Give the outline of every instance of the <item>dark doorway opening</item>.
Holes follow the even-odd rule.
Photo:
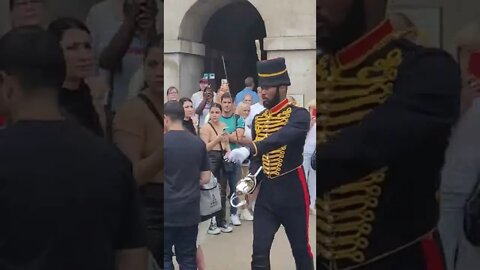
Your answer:
[[[256,63],[259,59],[264,59],[265,55],[263,51],[263,40],[266,36],[265,24],[261,16],[254,6],[246,0],[228,5],[214,13],[209,20],[203,34],[203,42],[206,46],[205,67],[205,72],[215,73],[216,77],[213,83],[215,88],[219,87],[221,79],[228,78],[231,93],[234,95],[245,87],[244,83],[245,77],[252,76],[257,82]],[[261,57],[257,52],[255,40],[260,40]],[[225,61],[227,76],[225,75],[222,55]]]

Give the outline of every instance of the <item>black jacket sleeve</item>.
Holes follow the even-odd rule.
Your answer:
[[[428,49],[422,49],[422,52],[404,56],[404,62],[400,68],[393,90],[393,94],[386,102],[375,109],[357,125],[346,128],[332,138],[326,143],[317,146],[317,190],[322,194],[344,184],[355,181],[377,169],[387,166],[407,153],[415,154],[416,149],[420,147],[422,143],[440,136],[447,140],[450,130],[458,115],[461,84],[460,73],[457,65],[449,55],[438,50]]]
[[[305,139],[310,127],[310,116],[307,110],[302,108],[298,108],[293,110],[289,120],[287,124],[281,128],[276,132],[272,134],[263,140],[259,142],[255,142],[253,154],[255,156],[260,156],[283,146],[288,145],[299,140],[305,140]]]

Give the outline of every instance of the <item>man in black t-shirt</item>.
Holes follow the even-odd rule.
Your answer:
[[[80,126],[64,120],[57,104],[58,92],[65,78],[65,63],[63,53],[56,39],[39,27],[27,26],[14,29],[0,39],[0,113],[6,113],[13,124],[0,133],[0,269],[71,270],[107,270],[122,269],[141,270],[146,268],[147,258],[145,228],[139,209],[136,188],[129,162],[116,150]]]
[[[206,147],[203,141],[198,137],[183,129],[184,110],[182,105],[174,100],[166,103],[164,108],[165,120],[165,125],[168,131],[164,136],[165,176],[164,194],[165,198],[165,222],[164,266],[164,270],[173,270],[172,255],[172,246],[175,246],[175,253],[181,270],[197,270],[196,257],[196,242],[200,220],[200,185],[207,184],[210,180],[211,175]]]

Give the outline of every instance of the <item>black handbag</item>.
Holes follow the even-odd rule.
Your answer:
[[[474,190],[470,196],[467,200],[464,209],[464,232],[467,240],[474,246],[480,247],[480,179],[475,186]]]
[[[235,169],[235,163],[231,162],[228,161],[223,158],[225,157],[223,157],[226,153],[222,146],[222,142],[219,143],[221,151],[223,156],[222,156],[222,164],[223,168],[226,173],[230,173],[234,171]],[[219,135],[218,133],[211,123],[210,122],[208,123],[214,131],[217,136]]]

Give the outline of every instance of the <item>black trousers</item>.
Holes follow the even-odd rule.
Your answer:
[[[220,186],[221,206],[221,210],[215,215],[217,224],[220,227],[226,224],[226,210],[227,206],[226,205],[227,201],[226,190],[228,185],[227,181],[226,174],[222,165],[224,153],[222,151],[212,150],[208,152],[211,170],[213,174],[217,179],[218,183]]]
[[[446,269],[439,236],[437,232],[431,234],[432,235],[413,245],[377,261],[353,269],[356,270],[444,270]],[[329,270],[343,269],[343,268],[322,264],[318,261],[318,269]]]
[[[313,257],[309,243],[308,235],[309,215],[309,195],[303,167],[299,167],[298,169],[288,174],[272,180],[266,179],[262,181],[262,186],[258,195],[255,207],[253,229],[254,236],[253,245],[253,251],[251,267],[252,270],[261,270],[270,269],[270,252],[274,237],[280,226],[283,225],[291,246],[296,265],[296,270],[313,270]]]
[[[163,184],[149,183],[140,188],[140,192],[144,208],[147,226],[147,245],[158,265],[163,265],[164,235],[164,191]]]

